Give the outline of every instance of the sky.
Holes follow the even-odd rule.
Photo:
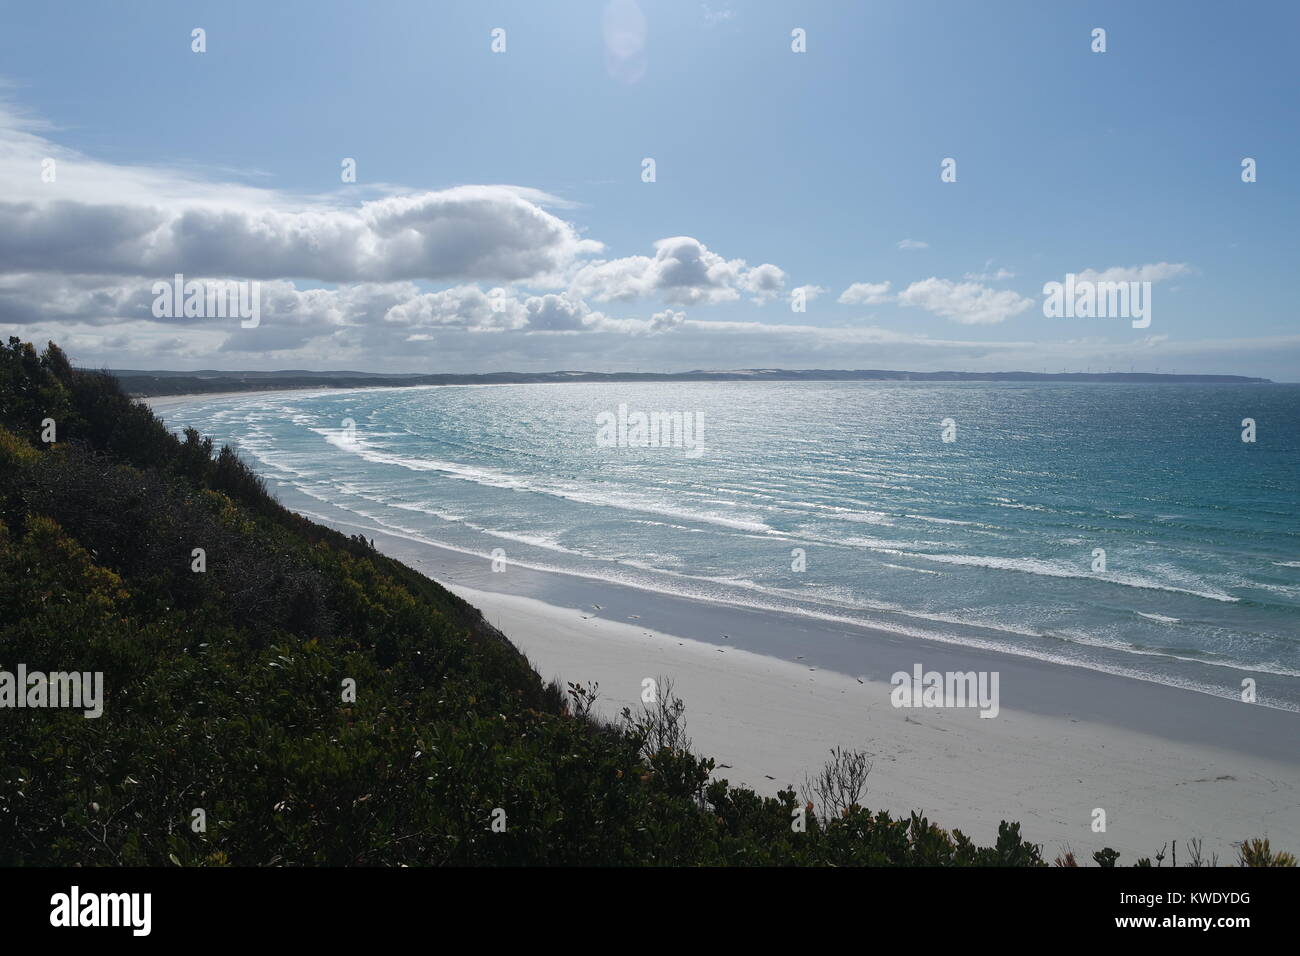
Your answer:
[[[1295,81],[1300,4],[1169,2],[658,2],[654,0],[479,2],[136,2],[0,3],[0,334],[60,343],[78,365],[138,369],[344,369],[380,372],[840,368],[1227,373],[1300,381],[1295,279],[1300,205],[1300,84]],[[1047,315],[1046,283],[1081,280],[1148,283],[1146,318]],[[256,322],[221,315],[159,316],[157,282],[234,280],[257,305]]]

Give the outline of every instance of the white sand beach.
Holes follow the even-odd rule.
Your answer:
[[[1023,837],[1041,844],[1049,860],[1069,846],[1083,863],[1104,845],[1120,850],[1129,865],[1176,839],[1181,863],[1187,839],[1201,838],[1206,853],[1218,853],[1222,863],[1235,859],[1234,841],[1266,834],[1276,848],[1300,848],[1300,770],[1294,765],[1066,717],[1052,717],[1003,707],[995,719],[981,719],[975,709],[923,710],[893,708],[889,701],[890,685],[747,652],[724,642],[712,645],[594,616],[592,609],[558,608],[535,599],[453,586],[528,655],[544,678],[600,682],[599,713],[613,718],[625,705],[637,710],[642,679],[667,675],[686,704],[687,725],[697,753],[713,756],[720,765],[715,775],[770,795],[816,771],[833,745],[865,749],[874,755],[865,804],[900,814],[920,810],[944,827],[958,828],[981,844],[995,841],[999,820],[1020,821]],[[1092,832],[1093,809],[1106,810],[1106,833]],[[1070,680],[1069,668],[1054,668],[1057,680]]]

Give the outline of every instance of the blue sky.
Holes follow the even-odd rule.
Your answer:
[[[385,369],[842,367],[1229,372],[1300,381],[1300,337],[1293,285],[1300,206],[1296,4],[944,2],[243,3],[0,4],[0,210],[11,221],[0,243],[0,333],[57,339],[82,363],[117,367]],[[149,287],[178,269],[190,275],[262,282],[261,324],[154,318]],[[1134,329],[1126,318],[1045,318],[1042,285],[1073,273],[1153,280],[1150,327]],[[357,160],[357,183],[339,182],[342,158]],[[1241,182],[1242,157],[1258,160],[1258,182]],[[57,159],[57,181],[40,180],[40,159]],[[940,182],[940,161],[957,160],[957,182]],[[807,53],[791,52],[791,29],[806,30]],[[812,291],[805,313],[790,309],[796,288]],[[207,52],[191,52],[192,28],[206,30]],[[1093,28],[1106,29],[1106,53],[1091,52]],[[491,52],[491,30],[505,29],[506,52]],[[656,182],[642,182],[643,158],[656,160]]]

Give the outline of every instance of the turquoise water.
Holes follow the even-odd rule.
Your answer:
[[[707,599],[786,610],[910,635],[984,646],[1236,697],[1244,677],[1256,679],[1261,702],[1296,710],[1300,702],[1300,386],[1048,384],[799,383],[523,385],[284,393],[193,400],[162,411],[171,426],[191,425],[237,447],[291,509],[406,536],[488,558],[497,547],[513,562]],[[603,447],[597,440],[597,415],[637,410],[691,413],[702,425],[700,453],[676,447]],[[1241,441],[1243,418],[1256,420],[1257,442]],[[943,419],[955,422],[955,441],[942,441]],[[792,570],[794,549],[803,549],[807,570]],[[1094,549],[1105,549],[1105,570],[1095,569]]]

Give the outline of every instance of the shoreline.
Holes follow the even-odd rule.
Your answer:
[[[879,656],[853,674],[818,663],[827,652],[817,644],[849,629],[771,612],[720,605],[520,568],[493,573],[488,560],[374,531],[366,532],[380,550],[427,575],[472,604],[529,658],[543,679],[601,684],[596,713],[612,720],[625,705],[637,711],[642,680],[668,675],[686,705],[687,728],[697,754],[717,760],[714,776],[768,795],[818,772],[832,746],[864,749],[874,756],[865,805],[895,813],[923,812],[944,827],[960,829],[979,843],[995,842],[1000,820],[1020,821],[1024,837],[1042,845],[1049,860],[1069,845],[1084,862],[1105,845],[1119,850],[1130,864],[1173,840],[1199,839],[1223,861],[1235,858],[1234,842],[1263,835],[1285,850],[1300,846],[1300,759],[1294,744],[1300,720],[1293,712],[1235,702],[1188,690],[976,648],[965,648],[856,628],[854,648]],[[999,717],[981,720],[976,709],[895,709],[890,702],[889,674],[918,662],[928,670],[998,670],[1002,676]],[[774,639],[789,637],[791,626],[801,628],[800,655],[773,653]],[[1092,811],[1100,806],[1108,815],[1107,833],[1092,833]]]
[[[314,386],[268,388],[218,392],[151,396],[147,395],[132,395],[132,400],[146,405],[156,412],[160,410],[197,401],[279,394],[299,394],[311,392],[326,394],[337,392],[363,390],[363,387],[333,388]]]
[[[1150,734],[1179,742],[1235,748],[1257,756],[1300,765],[1300,749],[1293,744],[1300,731],[1300,714],[1289,710],[1237,701],[1195,690],[984,647],[946,642],[763,608],[729,604],[507,563],[505,573],[493,573],[490,556],[470,554],[309,509],[298,513],[348,533],[364,532],[382,551],[452,589],[457,587],[509,597],[532,598],[554,607],[577,608],[594,619],[624,624],[631,611],[642,628],[855,678],[887,682],[891,675],[922,663],[925,670],[1000,672],[1002,705],[1041,716],[1074,718]],[[800,635],[796,655],[789,637]]]
[[[889,702],[890,685],[649,629],[639,624],[594,617],[587,608],[568,608],[529,598],[450,584],[449,589],[475,606],[527,655],[543,678],[599,683],[598,715],[614,720],[624,706],[637,712],[643,679],[669,677],[686,706],[686,727],[696,753],[717,761],[713,776],[769,796],[790,785],[801,797],[805,775],[814,776],[834,746],[867,750],[873,761],[863,805],[904,817],[915,811],[948,829],[960,829],[979,844],[993,844],[1002,819],[1020,823],[1022,837],[1041,845],[1048,862],[1071,848],[1083,863],[1104,846],[1118,850],[1129,865],[1159,852],[1164,844],[1198,839],[1224,863],[1235,858],[1235,843],[1259,834],[1285,850],[1300,845],[1300,774],[1294,766],[1206,744],[1175,743],[1158,736],[1065,716],[1051,717],[1003,706],[998,718],[984,721],[974,709],[894,709]],[[1092,832],[1094,809],[1107,812],[1107,832]]]

